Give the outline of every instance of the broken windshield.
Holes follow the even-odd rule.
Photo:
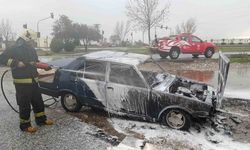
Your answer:
[[[138,64],[138,68],[142,74],[146,81],[150,87],[153,87],[157,85],[165,79],[168,75],[159,64],[158,64],[151,59],[147,61],[146,62],[139,65]]]

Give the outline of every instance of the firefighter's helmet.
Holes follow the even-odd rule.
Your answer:
[[[19,37],[26,41],[29,41],[37,39],[37,33],[31,30],[25,30],[25,32],[23,32],[23,33],[19,35]]]

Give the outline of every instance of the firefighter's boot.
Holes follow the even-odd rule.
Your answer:
[[[46,125],[53,125],[54,123],[55,122],[51,119],[46,119],[45,121],[41,122],[37,122],[37,125],[41,126]]]
[[[34,133],[37,132],[38,129],[35,127],[29,126],[31,127],[24,128],[26,129],[21,129],[22,131],[30,133]]]

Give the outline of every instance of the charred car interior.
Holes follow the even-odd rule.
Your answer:
[[[223,56],[220,58],[222,71],[219,71],[221,77],[219,82],[220,88],[216,90],[210,85],[169,74],[151,60],[150,56],[146,55],[122,52],[100,51],[87,54],[72,61],[68,64],[59,69],[50,71],[47,75],[41,76],[39,80],[41,90],[43,94],[50,95],[56,97],[61,97],[61,102],[63,107],[66,111],[75,112],[79,111],[82,106],[89,106],[95,108],[103,109],[114,114],[138,117],[148,121],[161,122],[170,127],[175,129],[188,130],[191,124],[192,118],[203,117],[208,117],[214,114],[218,103],[223,95],[229,66],[229,61]],[[150,65],[150,67],[145,67],[145,64]]]

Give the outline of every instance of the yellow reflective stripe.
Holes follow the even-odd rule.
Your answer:
[[[26,78],[24,79],[14,79],[14,83],[18,83],[22,84],[29,83],[33,83],[33,79],[31,78]],[[38,82],[38,78],[34,78],[35,82]]]
[[[11,66],[11,65],[13,61],[13,59],[8,59],[7,64],[7,66]]]
[[[35,117],[38,117],[45,116],[45,112],[38,112],[40,113],[35,113]]]
[[[30,123],[31,122],[30,119],[27,120],[20,118],[20,123],[22,124],[26,123]]]
[[[36,80],[34,81],[38,82],[38,77],[37,77],[33,79]]]
[[[32,78],[27,78],[25,79],[14,79],[14,83],[32,83]]]

